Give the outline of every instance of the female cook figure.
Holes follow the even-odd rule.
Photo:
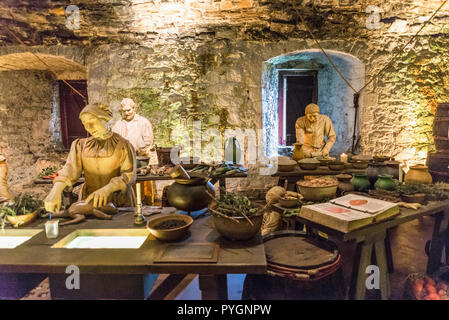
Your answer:
[[[88,104],[80,113],[80,118],[86,130],[91,136],[87,138],[78,139],[73,142],[65,165],[54,180],[53,187],[45,200],[45,209],[50,212],[59,212],[61,205],[61,196],[64,189],[70,190],[84,172],[85,182],[79,193],[79,199],[88,202],[93,201],[93,207],[101,207],[110,202],[117,206],[135,206],[135,196],[131,187],[136,181],[136,156],[132,145],[125,139],[116,133],[112,133],[107,122],[112,118],[112,114],[108,106],[100,104]]]

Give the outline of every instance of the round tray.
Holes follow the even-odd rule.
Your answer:
[[[302,231],[297,231],[290,230],[286,231],[279,231],[271,233],[263,237],[263,241],[265,246],[267,261],[270,265],[278,266],[292,270],[296,269],[301,270],[309,270],[331,265],[336,262],[340,255],[337,246],[332,242],[320,237],[313,237]]]

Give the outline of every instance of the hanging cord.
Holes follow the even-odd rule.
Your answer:
[[[53,72],[49,65],[36,54],[35,53],[31,51],[26,51],[28,52],[35,56],[50,72],[57,79],[58,77],[55,72]],[[85,96],[77,90],[65,80],[61,78],[61,80],[83,99],[84,103],[87,104],[87,100]],[[22,40],[18,37],[6,26],[5,27],[6,29],[16,40],[18,42],[22,45],[26,46]],[[9,13],[13,20],[16,20],[10,9]]]
[[[301,20],[303,25],[307,30],[315,42],[327,59],[334,69],[342,79],[354,92],[354,93],[358,93],[357,92],[354,88],[339,70],[325,51],[318,40],[312,32],[309,27],[306,23],[304,18],[299,12],[295,5],[293,5],[294,9]]]
[[[440,6],[432,15],[421,27],[418,31],[406,44],[402,46],[399,50],[385,66],[366,83],[362,88],[357,91],[343,75],[336,66],[326,52],[305,21],[304,17],[300,14],[295,4],[292,5],[297,15],[300,18],[303,25],[329,62],[334,69],[343,80],[354,92],[354,105],[355,111],[354,124],[354,128],[352,146],[352,153],[354,153],[355,149],[356,132],[358,113],[360,93],[362,91],[378,77],[392,64],[399,55],[420,33],[424,28],[436,15],[449,0],[445,0]]]
[[[399,50],[387,64],[362,87],[359,91],[360,92],[363,90],[370,84],[381,74],[390,66],[399,55],[420,33],[424,28],[436,15],[449,0],[445,0],[440,6],[432,15],[429,19],[425,21],[421,28],[418,31],[406,44],[402,46]]]

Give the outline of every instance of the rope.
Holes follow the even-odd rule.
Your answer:
[[[318,40],[314,35],[307,24],[306,24],[305,20],[301,14],[300,14],[295,5],[293,5],[294,9],[301,20],[303,25],[307,30],[313,39],[320,49],[327,59],[334,69],[342,79],[354,92],[354,93],[358,93],[357,92],[349,82],[343,75],[336,66],[331,59],[327,54],[324,49],[321,45]]]
[[[297,14],[300,18],[303,25],[306,29],[327,59],[334,69],[345,82],[355,93],[359,93],[363,90],[370,84],[391,65],[394,61],[405,48],[417,37],[424,28],[436,15],[449,0],[445,0],[439,7],[432,15],[421,27],[418,31],[406,44],[402,46],[399,50],[385,66],[366,83],[361,89],[357,91],[342,74],[325,51],[306,23],[304,18],[299,12],[295,4],[293,7]]]
[[[388,68],[404,49],[417,37],[424,28],[435,16],[441,9],[449,0],[445,0],[440,6],[432,15],[422,26],[418,31],[406,44],[401,47],[399,51],[395,54],[388,64],[387,64],[375,75],[358,91],[360,92],[363,90],[377,78],[382,72]]]

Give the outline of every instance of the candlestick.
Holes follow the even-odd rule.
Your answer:
[[[140,205],[141,203],[141,187],[140,183],[137,183],[136,186],[137,200],[137,204]]]
[[[134,224],[139,225],[145,224],[146,221],[144,217],[142,212],[141,193],[141,187],[140,183],[136,183],[137,202],[137,216],[134,222]]]
[[[348,154],[347,156],[344,152],[342,155],[341,153],[340,160],[341,161],[345,163],[348,161]]]

